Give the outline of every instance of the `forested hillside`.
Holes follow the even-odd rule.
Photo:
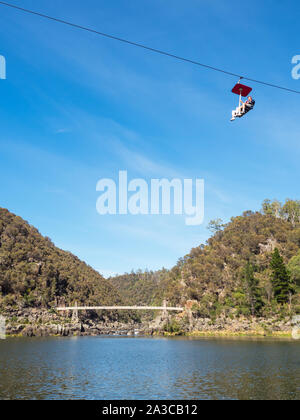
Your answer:
[[[69,252],[63,251],[54,246],[49,238],[44,238],[40,233],[21,218],[12,214],[6,209],[0,208],[0,305],[5,307],[17,304],[26,307],[47,307],[54,306],[58,303],[74,304],[77,300],[78,304],[117,304],[121,302],[120,296],[113,286],[97,272]]]
[[[128,304],[139,305],[148,305],[161,303],[163,295],[160,284],[164,279],[167,280],[169,275],[169,271],[165,269],[157,271],[146,271],[144,272],[140,270],[114,277],[109,279],[113,286],[117,288],[122,296]]]
[[[150,274],[134,273],[111,280],[119,290],[127,289],[130,296],[140,296],[145,298],[144,303],[150,303],[166,297],[171,304],[184,304],[189,300],[193,301],[193,310],[201,317],[252,315],[267,317],[285,312],[289,313],[294,312],[300,313],[300,202],[289,200],[283,205],[276,201],[266,200],[263,204],[262,211],[254,213],[249,211],[225,224],[220,220],[212,221],[210,225],[213,235],[206,244],[193,249],[188,255],[178,261],[177,265],[168,272],[164,271]]]
[[[63,303],[70,304],[117,304],[121,303],[145,305],[161,304],[164,298],[172,305],[192,305],[194,316],[205,318],[249,316],[268,317],[296,313],[300,313],[300,202],[289,200],[282,206],[279,202],[266,200],[263,204],[262,211],[255,213],[248,211],[225,224],[220,220],[212,221],[209,226],[214,235],[205,244],[191,250],[189,254],[180,260],[173,269],[154,272],[134,272],[106,280],[98,273],[70,253],[59,249],[48,238],[44,238],[38,231],[23,220],[4,209],[0,209],[0,306],[5,307],[17,304],[24,307],[47,308]]]

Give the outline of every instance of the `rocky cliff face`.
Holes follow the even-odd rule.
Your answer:
[[[6,334],[12,336],[38,337],[49,336],[60,336],[64,337],[71,336],[98,335],[133,335],[138,332],[146,330],[146,326],[133,320],[125,321],[120,321],[116,316],[114,321],[109,317],[90,319],[86,317],[79,317],[79,319],[74,319],[70,314],[62,315],[53,311],[34,309],[9,309],[11,310],[1,311],[6,320]]]

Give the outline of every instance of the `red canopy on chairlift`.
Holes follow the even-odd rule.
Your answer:
[[[252,88],[247,86],[240,83],[237,83],[232,90],[233,93],[239,95],[241,94],[244,97],[248,96],[252,90]]]

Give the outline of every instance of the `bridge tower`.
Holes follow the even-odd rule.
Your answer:
[[[72,322],[77,323],[78,323],[79,319],[78,312],[78,304],[76,300],[75,305],[75,309],[73,310],[72,317]]]
[[[168,312],[166,308],[167,308],[167,301],[165,298],[163,301],[163,308],[164,308],[162,313],[163,317],[163,318],[167,318],[168,316]]]

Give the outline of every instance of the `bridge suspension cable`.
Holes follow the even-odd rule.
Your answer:
[[[72,307],[57,307],[56,310],[59,311],[76,311],[81,310],[85,311],[90,310],[96,311],[105,310],[150,310],[169,311],[176,311],[181,312],[185,309],[181,307],[170,307],[164,306],[160,307],[146,306],[96,306],[92,307],[86,306],[79,307],[76,306]]]

